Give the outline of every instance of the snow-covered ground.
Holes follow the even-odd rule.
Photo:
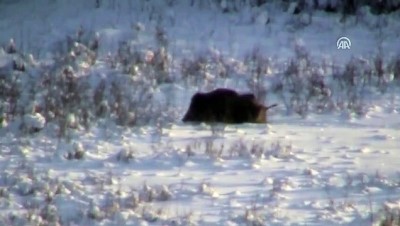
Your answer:
[[[260,7],[251,8],[244,5],[238,12],[224,13],[215,1],[194,1],[194,6],[185,1],[98,1],[71,1],[36,0],[32,1],[0,1],[0,66],[0,78],[3,83],[12,73],[15,87],[22,87],[15,109],[25,109],[21,115],[8,115],[13,96],[0,90],[2,97],[0,123],[0,225],[380,225],[387,214],[400,211],[400,86],[394,78],[400,71],[400,58],[397,72],[391,64],[400,52],[400,12],[379,16],[370,14],[367,8],[341,22],[341,15],[315,11],[310,24],[308,13],[293,15],[276,1]],[[180,121],[194,93],[220,87],[255,92],[259,86],[269,89],[263,97],[269,103],[277,102],[279,106],[271,111],[266,125],[245,124],[239,125],[187,125]],[[314,98],[301,105],[303,89],[297,93],[289,88],[298,70],[302,73],[319,74],[328,85],[321,90],[322,103]],[[93,118],[89,126],[75,118],[81,111],[74,111],[74,104],[95,103],[98,91],[105,95],[99,105],[108,102],[129,103],[127,108],[109,107],[111,113],[106,117]],[[81,97],[93,96],[94,101],[69,102],[62,98],[66,91],[46,90],[46,78],[60,82],[79,81],[88,83]],[[62,100],[71,105],[65,123],[57,119],[57,108],[68,108],[46,100],[50,96],[57,96],[59,91]],[[352,40],[351,50],[337,50],[336,40],[344,35]],[[251,68],[258,60],[268,65],[260,80]],[[354,79],[356,86],[344,78],[333,79],[337,69],[347,76],[362,73]],[[380,81],[363,75],[380,75],[376,61],[382,58],[385,70]],[[69,40],[78,40],[89,47],[98,40],[99,48],[92,51],[79,44],[68,45]],[[272,91],[283,74],[288,80],[282,79],[282,91]],[[7,53],[11,38],[14,42],[18,53]],[[294,70],[288,70],[291,61],[299,60]],[[132,62],[133,52],[138,53],[138,61]],[[28,91],[24,87],[36,87],[37,91]],[[52,74],[66,77],[58,81]],[[163,56],[167,56],[167,66],[163,65]],[[42,109],[50,105],[51,114]],[[157,76],[167,73],[166,80]],[[13,91],[1,83],[1,88]],[[130,118],[142,121],[136,124]],[[76,92],[84,90],[78,85]]]

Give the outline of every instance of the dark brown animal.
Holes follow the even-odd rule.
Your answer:
[[[255,97],[252,93],[240,94],[233,90],[220,88],[208,93],[197,93],[192,97],[189,109],[183,118],[183,122],[210,122],[233,123],[266,123],[267,117],[266,111],[270,108],[277,106],[276,104],[267,107],[257,102]]]

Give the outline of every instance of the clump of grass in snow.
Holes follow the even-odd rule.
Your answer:
[[[119,161],[123,162],[128,163],[135,159],[134,154],[134,150],[130,148],[123,148],[123,149],[119,151],[116,157],[117,161]]]
[[[380,215],[377,220],[376,225],[383,226],[399,226],[400,224],[400,203],[398,202],[387,202],[383,205],[383,209],[381,210],[379,215]]]
[[[255,159],[261,159],[271,157],[283,159],[294,158],[295,156],[292,145],[284,145],[279,141],[273,142],[269,148],[263,143],[253,142],[249,145],[246,141],[242,139],[238,139],[228,150],[230,158],[235,156],[248,158]]]
[[[241,225],[246,225],[259,226],[265,225],[269,224],[267,218],[268,214],[263,208],[263,207],[258,206],[257,203],[253,203],[251,206],[245,207],[244,212],[243,214],[238,215],[231,217],[231,220]]]
[[[400,80],[400,54],[392,60],[391,66],[394,79],[399,80]]]
[[[65,158],[69,160],[75,160],[73,159],[79,160],[83,159],[85,155],[85,151],[82,144],[80,143],[74,143],[73,145],[73,149],[66,154]]]
[[[275,158],[283,158],[283,159],[295,157],[293,150],[293,146],[289,144],[290,145],[285,145],[278,141],[279,142],[276,142],[271,144],[271,148],[265,153],[267,156],[271,156]]]
[[[101,211],[99,206],[98,206],[92,202],[91,202],[86,214],[86,216],[90,219],[91,219],[95,220],[100,221],[105,217],[105,213]]]
[[[152,187],[147,185],[148,184],[144,184],[142,189],[139,193],[139,200],[143,202],[163,201],[167,201],[171,199],[173,196],[171,192],[167,186],[161,186],[157,188]]]
[[[205,194],[215,198],[219,197],[219,193],[213,188],[211,187],[209,183],[203,183],[205,182],[201,183],[200,184],[198,190],[201,194]]]
[[[185,154],[187,158],[194,156],[204,150],[204,154],[209,157],[213,160],[219,160],[224,159],[226,160],[237,157],[253,160],[267,159],[271,157],[281,159],[289,159],[293,158],[296,159],[293,146],[290,144],[283,144],[279,141],[271,143],[269,148],[266,143],[252,141],[252,143],[241,138],[234,140],[229,146],[223,142],[218,142],[214,139],[207,139],[203,141],[195,141],[192,143],[187,145],[184,151],[181,151],[181,154]]]
[[[205,154],[210,157],[210,158],[216,160],[214,159],[219,159],[223,156],[222,155],[224,149],[224,145],[221,145],[220,148],[216,148],[215,145],[214,140],[212,139],[210,140],[205,141]]]

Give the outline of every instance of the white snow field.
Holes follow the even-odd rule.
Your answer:
[[[328,13],[318,9],[310,13],[292,14],[296,3],[269,2],[258,7],[250,7],[249,1],[182,0],[156,1],[115,0],[69,1],[56,0],[14,1],[0,1],[0,225],[296,225],[400,225],[400,12],[373,15],[365,5],[354,15],[348,15],[344,22],[341,13]],[[219,86],[243,92],[253,92],[265,104],[279,103],[268,114],[268,124],[211,125],[205,124],[183,124],[181,119],[189,105],[191,97],[196,91],[209,91]],[[338,50],[336,42],[343,35],[353,42],[349,50]],[[222,13],[231,4],[239,5],[238,11]]]

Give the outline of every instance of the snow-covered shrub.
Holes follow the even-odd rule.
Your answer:
[[[400,224],[400,202],[398,201],[396,202],[386,202],[384,205],[382,210],[378,213],[379,215],[379,217],[376,223],[378,223],[375,225],[386,226],[399,226]]]
[[[27,133],[32,133],[37,132],[43,129],[45,125],[45,118],[39,113],[35,113],[31,114],[26,114],[23,116],[22,125],[21,123],[22,128],[21,129]]]
[[[128,41],[123,41],[119,43],[117,55],[115,56],[115,60],[110,59],[111,66],[122,69],[123,73],[130,74],[135,77],[140,77],[144,76],[149,80],[154,80],[158,83],[172,82],[169,72],[169,67],[170,55],[166,46],[166,44],[160,44],[155,50],[151,49],[138,49],[138,47],[130,44]]]
[[[72,67],[62,65],[60,69],[55,71],[54,74],[49,74],[44,78],[43,97],[43,107],[42,107],[44,116],[47,122],[53,121],[57,122],[59,132],[58,137],[64,137],[67,133],[69,128],[77,128],[81,125],[84,125],[87,129],[89,126],[90,109],[91,105],[86,102],[89,90],[89,86],[86,79],[83,77],[78,77]]]
[[[163,25],[159,24],[156,27],[155,38],[156,42],[160,48],[164,48],[167,49],[168,47],[169,42],[168,41],[168,37],[166,31],[162,26]]]
[[[218,192],[208,183],[203,183],[205,182],[201,183],[200,183],[198,188],[198,192],[202,194],[208,195],[212,197],[216,197],[219,196]]]
[[[62,58],[71,53],[76,56],[80,56],[82,54],[86,56],[90,56],[92,58],[92,62],[96,58],[97,52],[100,46],[100,38],[98,33],[91,31],[86,30],[83,26],[80,26],[74,34],[67,35],[67,37],[59,40],[52,44],[53,48],[51,49],[53,54],[56,58]]]
[[[276,84],[273,90],[275,90],[281,98],[286,108],[289,113],[294,112],[304,117],[307,115],[310,109],[310,101],[313,99],[319,99],[321,95],[327,95],[324,91],[325,85],[323,80],[317,75],[318,68],[313,65],[312,64],[308,51],[300,44],[296,43],[294,50],[296,56],[289,61],[281,76],[280,82]]]
[[[134,75],[136,75],[138,70],[138,65],[143,64],[144,62],[144,54],[140,51],[135,48],[131,47],[127,41],[122,41],[118,43],[118,49],[114,60],[112,56],[110,56],[109,62],[111,67],[122,68],[123,73],[128,73]]]
[[[228,150],[230,158],[231,157],[236,157],[236,156],[248,158],[251,157],[250,151],[249,150],[247,146],[245,141],[242,139],[238,139],[238,140],[234,142],[230,148]]]
[[[17,53],[17,50],[16,45],[14,39],[11,38],[9,41],[9,42],[5,47],[4,49],[6,53],[11,54]]]
[[[73,149],[68,152],[65,157],[67,158],[65,159],[71,160],[75,159],[78,160],[83,159],[85,155],[85,151],[81,143],[74,143],[73,145]]]
[[[7,118],[11,118],[11,119],[15,117],[17,113],[17,104],[20,94],[21,96],[21,91],[17,81],[17,77],[15,77],[11,74],[12,72],[13,71],[7,70],[7,72],[3,72],[4,68],[4,66],[0,65],[0,72],[1,70],[0,79],[0,100],[1,102],[0,109],[3,115]]]
[[[19,54],[4,54],[0,52],[0,114],[4,116],[7,121],[11,121],[28,113],[32,113],[34,110],[34,103],[32,103],[32,98],[34,101],[37,91],[37,86],[38,82],[35,75],[31,70],[31,66],[27,60],[25,55]]]
[[[216,148],[215,145],[214,140],[212,139],[205,141],[205,154],[211,158],[212,159],[218,159],[222,157],[222,153],[223,153],[224,146],[222,144],[220,148]]]
[[[244,212],[243,214],[235,215],[231,217],[230,217],[232,221],[240,225],[258,226],[267,225],[267,221],[268,222],[265,215],[266,215],[262,209],[254,204],[253,205],[249,207],[245,207]]]
[[[210,90],[215,87],[215,83],[217,78],[226,78],[233,75],[229,72],[232,72],[232,68],[227,61],[219,51],[214,49],[210,49],[208,50],[196,53],[193,57],[184,57],[181,62],[180,69],[181,75],[186,84],[187,85],[202,86],[206,86],[206,90]]]
[[[148,79],[153,79],[159,84],[168,83],[173,82],[173,78],[171,76],[169,71],[170,63],[170,55],[167,50],[166,46],[160,46],[154,50],[150,50],[146,51],[143,64],[138,65],[138,73],[145,75]]]
[[[135,125],[148,123],[152,121],[156,110],[153,105],[153,85],[150,81],[143,77],[136,79],[125,77],[125,79],[116,80],[111,83],[110,90],[109,102],[111,117],[115,118],[117,124],[126,126],[126,125],[130,126]]]
[[[168,187],[164,185],[155,187],[154,186],[152,187],[146,184],[144,184],[141,191],[139,193],[139,197],[138,197],[140,202],[145,202],[162,201],[166,201],[170,200],[173,196],[172,192],[170,191]],[[136,201],[138,200],[133,200]]]
[[[265,225],[266,223],[262,216],[254,209],[247,209],[245,212],[244,217],[244,221],[246,225],[258,226]]]
[[[287,159],[293,157],[294,155],[292,145],[284,145],[280,142],[279,141],[271,144],[271,148],[265,152],[266,157],[267,156],[271,156],[275,158]]]
[[[155,200],[156,198],[156,191],[155,189],[151,187],[146,184],[144,184],[141,191],[140,190],[139,196],[139,200],[142,202],[151,202]]]
[[[10,193],[8,189],[3,187],[1,188],[0,189],[0,198],[2,198],[9,199],[10,197]]]
[[[103,208],[106,218],[110,218],[114,216],[115,216],[116,213],[121,211],[120,201],[118,197],[115,195],[111,193],[106,193],[106,197],[104,206],[103,207]]]
[[[173,195],[172,193],[167,186],[163,185],[160,189],[158,195],[158,200],[161,201],[167,201],[171,199]]]
[[[171,217],[171,218],[166,220],[166,224],[168,225],[175,226],[184,226],[188,225],[190,226],[194,226],[198,225],[195,219],[194,220],[194,216],[193,212],[191,212],[181,215],[179,215],[175,217]]]
[[[158,82],[164,82],[170,79],[168,73],[169,68],[168,64],[169,56],[165,49],[160,48],[155,53],[151,51],[152,57],[140,54],[135,58],[129,51],[127,56],[121,49],[118,55],[117,64],[122,64],[125,59],[133,59],[132,66],[138,66],[137,76],[121,75],[119,66],[112,68],[112,72],[103,78],[100,82],[93,86],[92,79],[93,75],[88,71],[89,67],[95,63],[96,57],[95,51],[82,44],[82,31],[78,31],[73,43],[68,44],[68,51],[61,51],[51,63],[31,65],[24,61],[24,56],[6,56],[0,63],[0,109],[3,121],[9,123],[20,117],[24,131],[38,130],[43,128],[43,124],[56,123],[59,137],[66,137],[71,129],[78,129],[82,127],[88,129],[93,121],[99,117],[104,118],[111,118],[121,125],[135,125],[139,123],[147,123],[156,118],[155,114],[160,114],[161,107],[154,106],[152,101],[153,89]],[[32,116],[41,114],[45,120],[39,120],[41,125],[28,125]],[[15,59],[22,62],[26,71],[17,70],[19,63]],[[36,72],[33,77],[31,72]]]
[[[108,102],[105,95],[106,95],[106,81],[105,79],[101,79],[97,86],[94,88],[93,99],[93,104],[94,108],[93,110],[96,117],[102,118],[107,116],[109,112],[109,107]]]
[[[73,65],[75,66],[74,69],[80,68],[81,69],[87,69],[91,66],[94,65],[97,59],[97,53],[93,50],[88,47],[87,46],[77,42],[75,42],[70,52],[70,55],[74,61],[75,61]]]
[[[132,108],[134,106],[129,106],[133,104],[133,102],[128,95],[124,95],[124,91],[128,87],[124,87],[124,84],[121,83],[117,81],[115,81],[111,83],[110,92],[110,96],[111,94],[112,101],[110,101],[111,108],[111,112],[112,116],[114,116],[116,120],[116,123],[120,125],[134,125],[137,115],[128,108]]]
[[[97,47],[93,46],[89,49],[86,45],[82,44],[83,36],[84,31],[79,31],[73,41],[69,40],[66,44],[66,50],[60,50],[56,55],[52,64],[42,68],[44,74],[39,78],[40,98],[39,109],[45,118],[47,122],[55,122],[58,126],[58,137],[64,137],[70,128],[78,128],[82,126],[88,130],[92,118],[91,103],[86,101],[90,98],[90,86],[86,77],[77,75],[81,70],[85,70],[94,64],[96,60],[96,53]]]
[[[125,207],[126,208],[132,209],[136,209],[139,205],[139,201],[140,202],[138,194],[134,192],[133,192],[127,196],[124,201]]]
[[[199,54],[193,59],[183,58],[182,62],[181,63],[181,73],[184,80],[186,80],[187,84],[198,84],[203,81],[206,80],[207,76],[206,68],[208,63],[205,55]]]
[[[0,114],[0,129],[6,126],[7,124],[7,123],[4,116],[5,115],[3,112],[1,116]]]
[[[385,78],[386,72],[386,64],[385,66],[382,54],[377,54],[373,60],[373,66],[374,64],[373,70],[374,74],[377,78],[378,81],[377,81],[379,88],[383,89],[382,90],[386,89],[387,79]]]
[[[105,213],[102,211],[101,211],[100,207],[93,202],[91,202],[88,211],[87,209],[87,214],[86,214],[89,219],[97,220],[98,221],[102,220],[105,216]]]
[[[393,78],[395,80],[400,81],[400,54],[398,55],[392,59],[389,65],[389,72]]]
[[[271,67],[271,63],[269,58],[263,54],[259,47],[255,47],[244,59],[244,63],[247,68],[247,72],[251,75],[247,80],[247,84],[252,92],[260,102],[265,102],[267,91],[265,80],[266,76],[270,73]]]
[[[153,77],[149,77],[141,70],[137,76],[132,76],[120,73],[120,66],[116,66],[112,71],[95,84],[91,84],[92,74],[77,75],[82,73],[81,69],[78,67],[76,72],[71,66],[62,66],[70,63],[62,62],[56,62],[55,68],[49,71],[43,79],[43,111],[47,122],[56,121],[59,126],[60,133],[59,136],[64,136],[69,128],[78,128],[83,125],[87,130],[91,123],[99,118],[110,118],[120,125],[135,125],[138,123],[148,123],[152,118],[153,114],[149,113],[151,111],[156,111],[152,105],[153,89],[155,85]],[[121,51],[116,62],[125,62],[122,58],[124,55]],[[132,63],[143,64],[142,57]]]
[[[289,3],[286,7],[283,8],[287,8],[287,10],[286,10],[290,15],[289,19],[286,21],[286,25],[289,30],[289,31],[293,32],[298,30],[304,28],[312,23],[312,6],[309,1],[303,1],[305,0],[301,1],[294,1]]]
[[[367,60],[354,58],[347,63],[343,71],[334,73],[333,78],[333,82],[337,84],[336,87],[336,101],[336,105],[339,109],[344,110],[344,109],[349,110],[357,114],[362,115],[365,110],[365,104],[363,99],[365,90],[367,84],[372,78],[372,68]]]
[[[244,158],[251,159],[256,161],[261,159],[265,157],[265,155],[271,155],[271,153],[269,149],[264,146],[266,145],[262,142],[254,142],[256,141],[251,142],[241,139],[239,139],[234,142],[233,143],[228,150],[229,154],[229,157],[234,157],[236,156]]]
[[[117,161],[119,161],[123,162],[128,163],[136,158],[134,156],[134,151],[132,149],[124,148],[123,149],[119,151],[116,157],[117,159]]]
[[[393,81],[396,81],[395,77],[398,73],[396,57],[389,62],[385,61],[380,53],[371,58],[353,58],[342,67],[325,61],[317,62],[313,58],[303,46],[296,44],[294,49],[295,55],[284,67],[281,73],[276,74],[272,81],[271,89],[283,102],[289,114],[293,112],[305,117],[309,112],[329,112],[337,110],[356,115],[361,116],[365,114],[368,108],[365,96],[376,91],[383,93],[387,91]]]
[[[45,224],[52,225],[57,225],[57,224],[59,221],[59,214],[56,206],[49,204],[50,205],[45,205],[41,210],[40,215],[42,219],[47,223]]]
[[[38,219],[38,216],[31,212],[32,213],[26,214],[28,213],[23,214],[9,213],[7,217],[7,219],[5,219],[5,224],[3,225],[39,225],[41,222],[42,224],[41,219]]]
[[[24,196],[30,195],[34,193],[35,191],[33,183],[33,181],[29,178],[22,176],[22,178],[21,176],[16,184],[15,183],[14,189],[19,195]]]
[[[157,210],[157,211],[152,208],[143,208],[142,214],[142,218],[146,221],[152,223],[156,222],[163,219],[163,214],[162,209]]]

